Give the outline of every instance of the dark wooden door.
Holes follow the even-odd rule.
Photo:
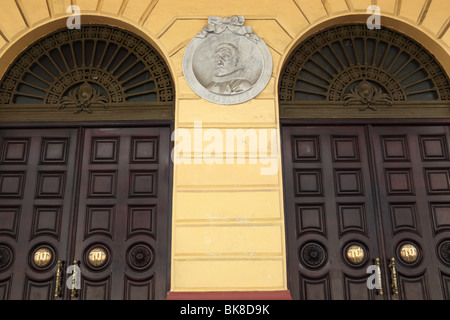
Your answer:
[[[341,127],[323,126],[287,126],[283,128],[283,145],[289,276],[290,289],[295,299],[450,299],[450,191],[449,126],[345,126]],[[380,259],[381,282],[385,295],[379,296],[379,291],[368,289],[365,280],[371,274],[365,274],[367,268],[376,258]],[[358,267],[349,263],[346,251],[349,243],[361,244],[367,251],[367,260]]]
[[[57,266],[57,259],[65,259],[69,254],[69,243],[73,202],[73,182],[75,178],[75,157],[78,138],[76,129],[32,130],[0,130],[0,299],[52,299],[54,295]]]
[[[101,129],[86,129],[84,136],[83,159],[82,157],[80,191],[78,205],[78,222],[75,242],[76,246],[74,259],[79,260],[82,275],[79,299],[164,299],[166,295],[168,246],[169,240],[168,232],[169,172],[169,150],[170,134],[168,128],[103,128]]]
[[[75,299],[162,299],[166,297],[168,280],[169,238],[170,150],[170,127],[121,128],[27,129],[0,130],[0,299],[72,299],[72,290],[65,285],[72,274],[68,267],[76,263],[81,273],[81,287],[75,291]],[[58,260],[62,261],[60,277],[57,282]],[[61,285],[60,295],[55,296],[56,283]]]
[[[283,145],[285,189],[285,202],[288,248],[289,281],[291,293],[294,299],[380,299],[375,291],[367,288],[366,282],[369,275],[366,271],[368,265],[374,264],[376,258],[380,256],[378,245],[374,210],[373,185],[367,151],[364,127],[320,127],[300,126],[300,127],[283,127]]]
[[[450,299],[450,171],[449,144],[450,138],[448,126],[393,126],[389,127],[371,127],[371,134],[374,150],[380,197],[380,207],[383,224],[386,265],[390,260],[394,257],[397,274],[398,294],[399,299]]]

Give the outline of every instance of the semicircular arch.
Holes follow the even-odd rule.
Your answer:
[[[143,38],[128,30],[115,26],[103,24],[85,24],[79,29],[61,28],[44,36],[27,47],[9,66],[0,82],[0,103],[4,105],[46,105],[56,105],[60,111],[69,107],[76,113],[86,112],[90,114],[93,106],[108,109],[109,105],[123,107],[127,106],[129,112],[133,106],[136,110],[135,117],[128,118],[138,120],[142,119],[139,113],[147,107],[153,115],[148,116],[147,120],[174,118],[175,90],[172,74],[165,60],[157,49]]]
[[[344,110],[341,106],[357,105],[360,111],[371,109],[378,112],[378,105],[388,106],[426,101],[439,104],[439,116],[448,116],[442,107],[448,106],[450,99],[450,82],[448,76],[440,62],[431,52],[414,39],[392,28],[370,29],[364,24],[359,23],[330,25],[306,37],[292,49],[282,68],[278,84],[278,95],[281,117],[298,117],[301,111],[307,111],[306,105],[318,106],[328,104],[325,109],[334,112],[333,116],[342,117],[366,117],[355,111]],[[321,116],[316,107],[309,116]],[[402,116],[401,112],[397,113],[393,112],[390,116]]]

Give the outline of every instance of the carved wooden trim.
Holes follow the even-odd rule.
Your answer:
[[[73,109],[63,110],[58,113],[58,105],[38,105],[34,104],[18,105],[13,104],[5,105],[0,105],[0,123],[9,123],[57,121],[65,122],[82,121],[111,121],[134,120],[174,120],[174,109],[172,103],[109,103],[107,109],[95,107],[95,112],[90,113],[82,112],[75,115]]]
[[[311,102],[303,101],[301,102],[280,102],[280,119],[310,119],[314,118],[329,119],[334,118],[365,119],[381,118],[400,119],[448,119],[450,115],[450,101],[429,101],[425,102],[417,101],[412,101],[396,102],[392,107],[385,103],[376,104],[376,111],[372,110],[361,112],[361,108],[365,108],[361,103],[349,104],[346,108],[342,101],[334,102]]]

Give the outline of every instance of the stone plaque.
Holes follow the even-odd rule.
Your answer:
[[[187,46],[183,59],[183,72],[188,84],[200,97],[217,104],[230,105],[242,103],[256,97],[267,86],[272,74],[273,64],[270,50],[263,40],[254,34],[251,26],[244,26],[244,16],[234,16],[230,18],[209,17],[208,24],[203,29]]]

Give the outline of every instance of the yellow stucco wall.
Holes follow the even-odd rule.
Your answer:
[[[176,84],[176,108],[175,129],[193,130],[195,121],[202,121],[203,128],[217,128],[223,132],[227,129],[279,129],[277,94],[278,75],[288,55],[303,39],[322,28],[339,23],[366,22],[366,8],[373,3],[379,5],[382,12],[381,23],[415,38],[431,51],[450,75],[450,1],[444,0],[194,0],[1,0],[0,5],[0,75],[2,75],[15,56],[38,38],[65,25],[67,17],[66,8],[71,4],[80,6],[83,14],[81,23],[105,23],[126,28],[145,38],[157,48],[169,65]],[[287,288],[282,179],[281,169],[274,175],[264,176],[260,174],[261,164],[248,164],[252,154],[235,152],[232,157],[243,160],[246,164],[209,165],[205,164],[179,164],[174,167],[171,290],[178,291],[254,290],[282,290]],[[273,56],[274,66],[272,78],[265,90],[254,100],[235,106],[224,106],[213,104],[199,98],[187,85],[182,72],[182,58],[187,44],[207,23],[208,16],[227,16],[244,15],[247,23],[268,45]],[[276,158],[281,168],[280,154]]]

